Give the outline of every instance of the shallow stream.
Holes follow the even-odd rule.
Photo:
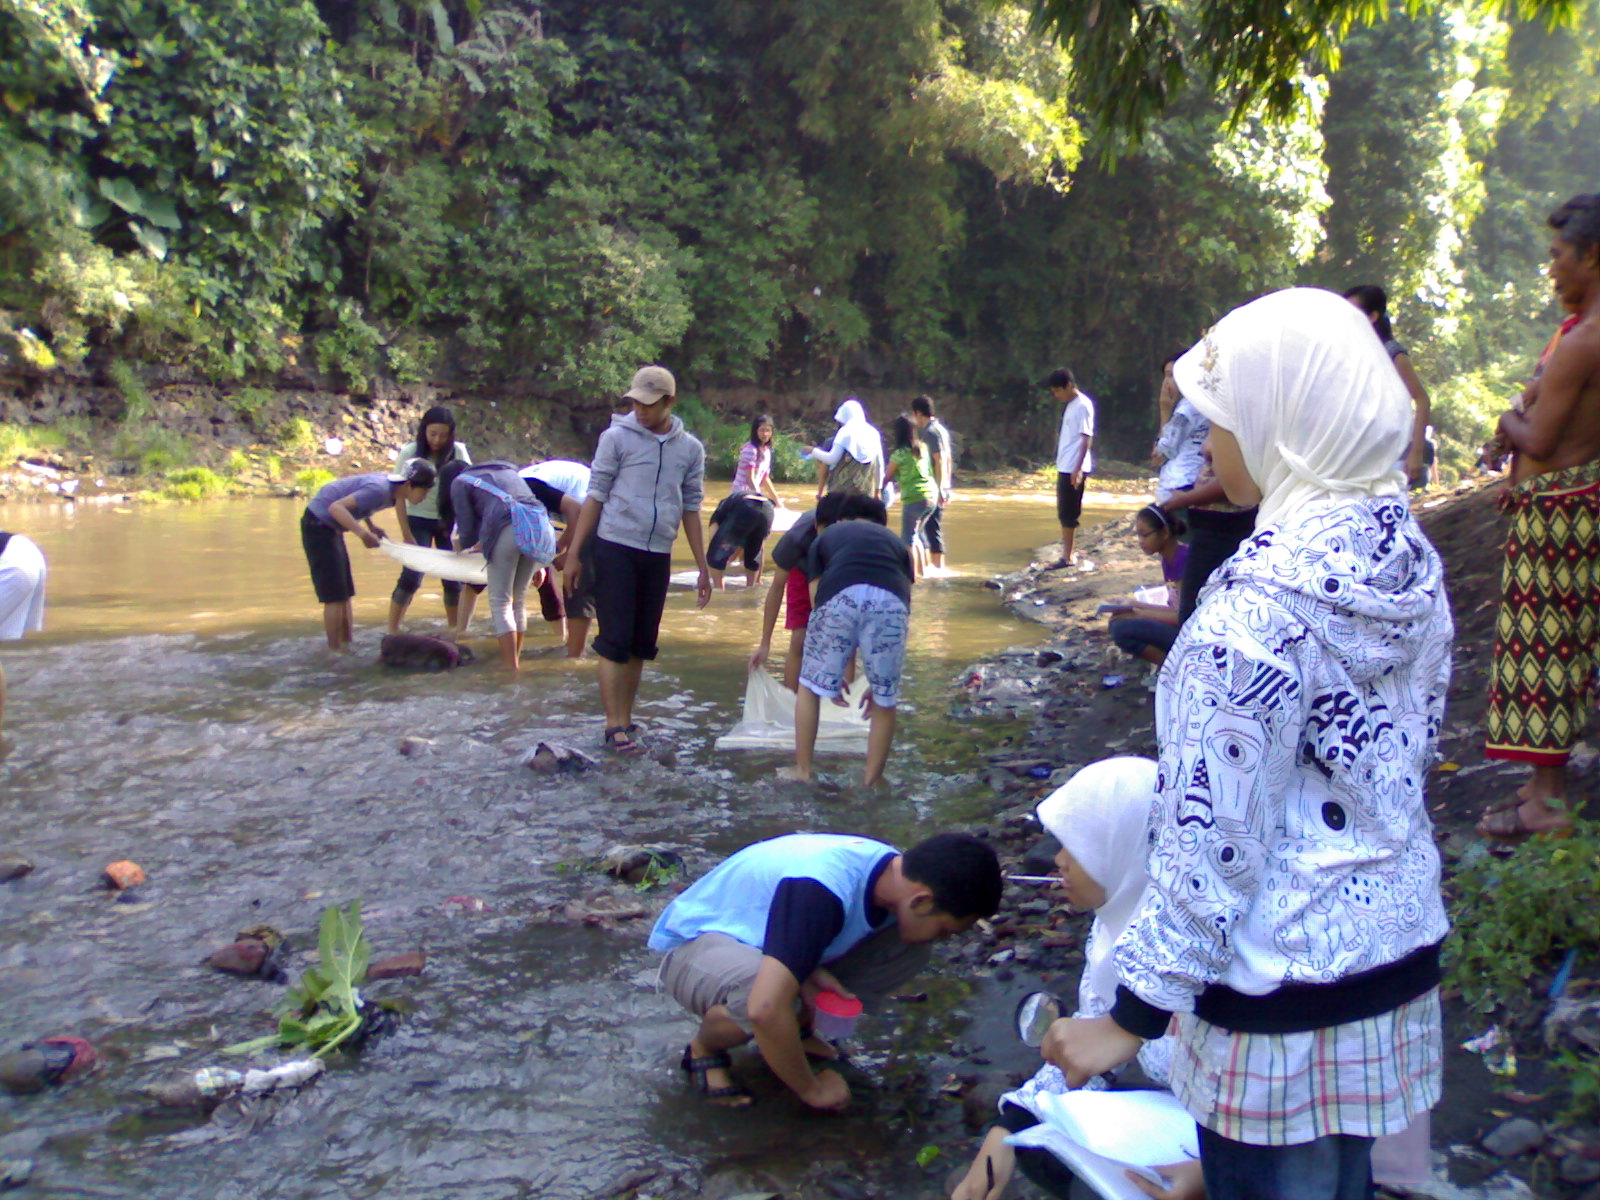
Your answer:
[[[569,866],[620,841],[684,844],[696,870],[749,841],[797,829],[844,829],[901,841],[987,814],[993,801],[977,768],[1002,731],[950,717],[950,684],[973,659],[1041,634],[1009,614],[984,580],[1019,566],[1055,532],[1051,496],[965,493],[946,518],[960,578],[921,584],[915,597],[906,704],[885,791],[860,793],[857,760],[821,760],[830,779],[817,789],[774,782],[780,755],[711,752],[711,739],[736,721],[761,598],[730,589],[697,614],[689,592],[675,592],[637,715],[648,728],[677,742],[676,766],[637,762],[555,780],[518,767],[518,755],[545,738],[600,752],[594,665],[559,659],[555,634],[535,622],[529,668],[516,682],[490,663],[439,676],[386,672],[375,659],[395,566],[351,541],[358,590],[356,654],[328,657],[298,540],[299,502],[258,499],[151,508],[0,506],[0,527],[33,535],[51,561],[46,634],[0,648],[10,690],[0,774],[0,848],[32,858],[34,873],[0,890],[0,1051],[32,1038],[75,1032],[99,1044],[109,1061],[90,1081],[36,1097],[0,1097],[0,1157],[34,1156],[36,1189],[61,1196],[572,1198],[612,1195],[636,1182],[655,1195],[773,1190],[889,1158],[905,1162],[903,1196],[927,1196],[954,1160],[922,1172],[911,1161],[928,1136],[910,1096],[945,1069],[953,1039],[986,1042],[997,1027],[991,993],[974,1003],[961,981],[929,984],[929,999],[868,1028],[850,1119],[813,1117],[753,1068],[760,1104],[738,1116],[694,1104],[675,1065],[690,1022],[652,987],[655,958],[642,945],[648,919],[594,929],[549,916],[568,901],[617,891],[607,879]],[[302,968],[323,906],[360,899],[375,956],[424,948],[427,973],[373,987],[412,1009],[396,1030],[292,1100],[230,1122],[152,1118],[138,1087],[218,1060],[219,1046],[268,1032],[279,986],[212,973],[200,960],[248,926],[266,922],[290,934]],[[135,903],[119,903],[97,885],[102,866],[118,858],[138,861],[151,878]],[[413,606],[416,628],[443,623],[436,583]],[[403,757],[396,747],[408,735],[432,740],[431,753]],[[482,900],[479,913],[449,898]]]

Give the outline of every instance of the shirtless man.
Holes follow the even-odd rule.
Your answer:
[[[1502,415],[1485,458],[1511,457],[1510,486],[1504,503],[1513,516],[1506,545],[1487,720],[1486,756],[1529,763],[1532,777],[1510,798],[1490,807],[1477,827],[1484,836],[1508,841],[1565,829],[1573,820],[1565,805],[1567,757],[1583,732],[1600,643],[1600,194],[1575,196],[1551,215],[1549,278],[1570,316],[1545,351],[1533,381],[1515,406]]]

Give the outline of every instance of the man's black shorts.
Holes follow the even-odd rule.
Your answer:
[[[324,604],[341,603],[354,597],[355,591],[343,530],[336,530],[319,520],[308,510],[302,515],[301,528],[302,541],[317,599]]]
[[[599,632],[592,645],[599,656],[624,665],[632,658],[652,661],[658,654],[657,640],[671,576],[671,554],[643,551],[594,536],[590,539],[594,544],[595,609]]]
[[[1076,528],[1081,515],[1084,491],[1087,483],[1087,475],[1083,476],[1082,481],[1074,488],[1071,475],[1058,472],[1057,497],[1058,522],[1062,528]]]

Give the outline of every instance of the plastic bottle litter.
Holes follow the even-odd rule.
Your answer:
[[[1125,675],[1118,673],[1112,673],[1104,676],[1102,680],[1102,686],[1107,689],[1110,689],[1122,686],[1126,681]]]
[[[290,1061],[267,1070],[250,1070],[245,1073],[242,1090],[249,1094],[263,1094],[281,1089],[298,1087],[313,1080],[326,1069],[322,1059],[310,1058]]]
[[[322,1073],[325,1064],[317,1058],[290,1061],[267,1070],[251,1069],[243,1072],[228,1068],[211,1066],[202,1068],[168,1083],[159,1084],[146,1091],[150,1097],[165,1107],[213,1109],[234,1094],[261,1095],[301,1086]]]

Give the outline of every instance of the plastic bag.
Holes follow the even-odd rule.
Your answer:
[[[794,718],[795,696],[763,670],[757,669],[748,676],[741,721],[715,741],[715,749],[766,749],[792,752],[794,746]],[[869,724],[859,705],[868,687],[865,676],[859,676],[845,692],[846,706],[841,707],[827,700],[822,701],[816,747],[818,752],[865,753]]]

